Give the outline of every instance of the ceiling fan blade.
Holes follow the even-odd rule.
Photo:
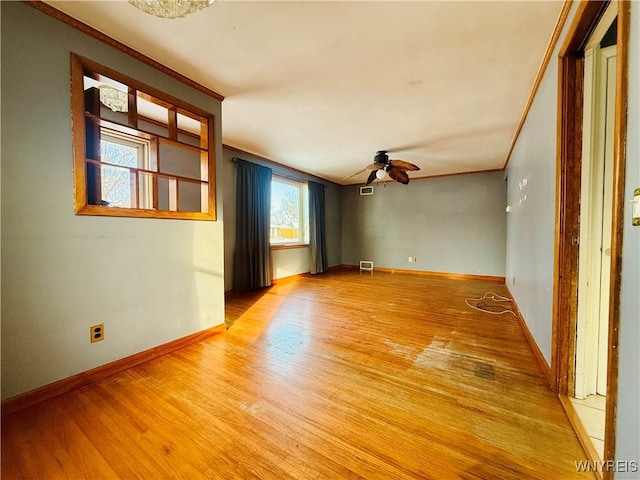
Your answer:
[[[374,170],[372,171],[378,170],[382,168],[384,168],[385,165],[382,163],[374,163],[369,165],[365,168],[368,170]]]
[[[367,168],[366,168],[362,170],[349,176],[342,179],[343,181],[346,180],[347,180],[362,173],[367,171]]]
[[[394,167],[396,167],[406,171],[417,171],[421,169],[417,166],[411,163],[402,160],[394,159],[390,160],[390,164]]]
[[[368,185],[372,183],[377,177],[376,178],[377,171],[375,170],[373,170],[370,174],[367,180],[366,185]]]
[[[392,165],[389,169],[388,171],[389,177],[396,181],[406,185],[407,184],[409,183],[409,178],[408,174],[404,171],[395,166]]]

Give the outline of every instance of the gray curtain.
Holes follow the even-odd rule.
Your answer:
[[[234,257],[234,290],[241,291],[271,286],[270,257],[270,214],[272,169],[234,158],[237,167],[236,206],[236,237]]]
[[[309,241],[310,263],[310,274],[324,273],[327,268],[327,263],[325,239],[325,185],[309,181],[308,183],[309,203]]]

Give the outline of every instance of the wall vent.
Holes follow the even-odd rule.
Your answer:
[[[373,195],[374,191],[374,190],[373,186],[361,186],[360,189],[360,195]]]
[[[373,271],[373,262],[371,261],[360,261],[359,266],[360,266],[360,270],[369,271]]]

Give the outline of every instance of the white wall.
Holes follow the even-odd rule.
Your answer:
[[[378,267],[426,271],[503,276],[505,267],[506,217],[506,186],[503,172],[491,172],[436,178],[416,179],[405,185],[394,182],[374,184],[374,195],[361,197],[358,186],[343,187],[343,263],[356,265],[362,260],[370,260]],[[408,257],[417,257],[417,263],[408,263]]]
[[[508,170],[508,200],[513,209],[507,220],[507,283],[513,294],[528,326],[547,362],[551,362],[552,302],[555,212],[556,137],[558,73],[557,64],[558,53],[578,5],[574,4],[536,96],[509,163]],[[640,228],[631,226],[630,202],[634,188],[640,187],[640,132],[639,111],[640,3],[630,1],[632,13],[630,52],[625,210],[623,229],[622,280],[619,357],[617,421],[616,432],[616,460],[640,462],[640,330],[638,321],[640,309]],[[618,472],[614,478],[638,479],[638,472]],[[525,177],[528,184],[521,189],[519,185]]]
[[[168,93],[216,115],[216,138],[220,138],[220,102],[198,92],[20,2],[2,2],[2,180],[2,399],[8,398],[35,388],[224,322],[223,222],[215,222],[74,216],[73,206],[72,141],[70,99],[70,51],[75,52]],[[106,340],[90,344],[89,325],[105,323]],[[221,160],[221,147],[218,143],[215,156]],[[222,216],[220,193],[218,215]]]

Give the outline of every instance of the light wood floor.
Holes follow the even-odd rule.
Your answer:
[[[2,419],[2,479],[101,478],[347,479],[352,478],[399,479],[578,479],[574,461],[586,459],[556,396],[548,389],[513,315],[487,315],[468,308],[464,300],[491,291],[506,296],[504,285],[474,281],[439,280],[399,274],[342,272],[284,282],[262,292],[231,296],[227,308],[227,321],[234,324],[226,333]]]

